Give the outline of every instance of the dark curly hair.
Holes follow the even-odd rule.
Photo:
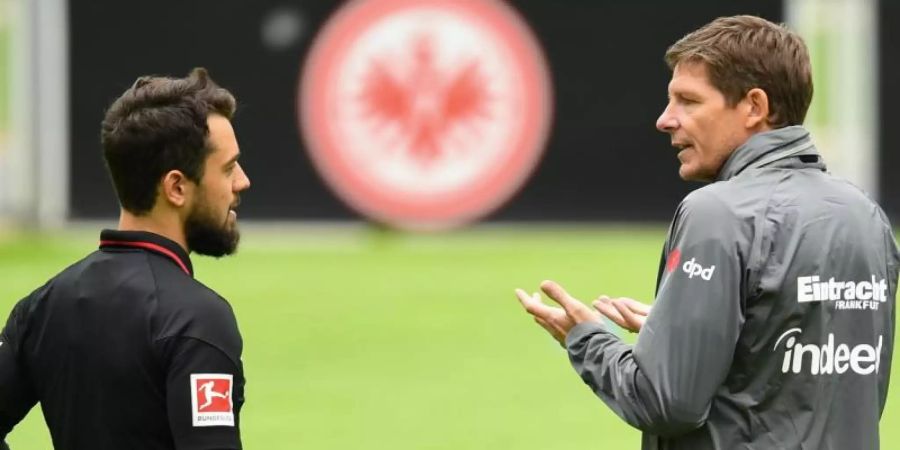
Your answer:
[[[207,119],[210,114],[219,114],[231,120],[236,108],[235,97],[228,91],[218,86],[203,68],[194,68],[186,78],[142,76],[109,107],[102,122],[101,140],[106,164],[122,208],[136,215],[144,215],[153,209],[161,178],[170,170],[179,170],[190,180],[199,183],[203,175],[204,162],[210,151],[206,144],[208,134]]]

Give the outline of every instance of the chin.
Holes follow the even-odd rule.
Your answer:
[[[710,182],[714,180],[716,176],[709,176],[705,174],[697,168],[691,167],[687,167],[683,165],[679,169],[679,176],[682,180],[686,181],[697,182]]]

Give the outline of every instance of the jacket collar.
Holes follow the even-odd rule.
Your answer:
[[[733,178],[748,168],[771,167],[794,168],[817,168],[824,171],[826,167],[818,151],[812,142],[808,131],[801,126],[790,126],[755,134],[743,144],[733,151],[720,170],[716,181],[723,181]],[[805,156],[807,158],[796,158]]]
[[[188,275],[193,277],[193,270],[192,263],[187,253],[180,245],[169,239],[153,233],[144,231],[123,231],[106,229],[101,232],[99,249],[103,250],[109,248],[123,248],[140,249],[156,253],[165,256],[178,266]]]

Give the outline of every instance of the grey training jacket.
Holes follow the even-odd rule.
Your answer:
[[[597,323],[582,323],[571,330],[565,342],[574,368],[599,397],[625,421],[644,432],[642,449],[774,449],[859,450],[879,448],[879,420],[885,405],[894,339],[895,299],[900,258],[889,222],[880,207],[855,186],[828,173],[806,130],[793,126],[755,135],[732,154],[721,170],[717,181],[689,194],[678,207],[666,241],[658,275],[656,301],[633,347]]]

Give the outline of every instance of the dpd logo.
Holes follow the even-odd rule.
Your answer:
[[[666,271],[670,273],[674,272],[678,268],[681,258],[681,254],[680,250],[676,248],[671,251],[668,256],[666,260]]]
[[[685,262],[682,267],[683,271],[688,274],[689,279],[698,276],[702,279],[707,281],[711,280],[713,273],[715,269],[715,264],[707,268],[702,267],[700,264],[696,263],[696,258],[692,258]]]

